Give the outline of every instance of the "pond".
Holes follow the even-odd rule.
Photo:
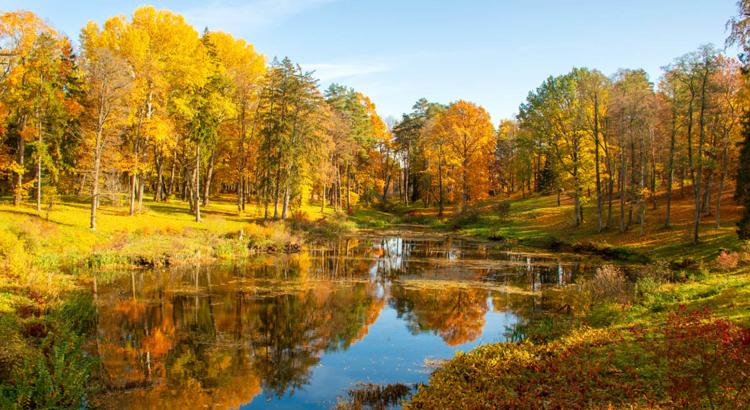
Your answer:
[[[297,255],[266,255],[229,266],[215,265],[126,272],[106,282],[100,279],[95,293],[99,312],[96,343],[90,347],[111,383],[121,391],[110,396],[104,407],[156,409],[177,408],[329,408],[359,382],[384,383],[417,383],[426,381],[435,363],[482,344],[503,340],[510,325],[531,320],[537,313],[575,307],[577,290],[576,277],[593,274],[598,261],[578,255],[545,253],[522,247],[452,239],[430,240],[391,237],[350,239],[316,244]]]

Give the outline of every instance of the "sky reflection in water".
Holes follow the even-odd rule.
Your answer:
[[[316,245],[303,254],[263,256],[235,266],[205,266],[155,271],[132,271],[98,286],[99,339],[92,353],[102,358],[103,366],[111,380],[125,391],[105,405],[117,408],[327,408],[359,381],[416,383],[429,378],[426,362],[452,357],[456,350],[467,350],[484,343],[501,340],[508,325],[532,318],[535,313],[575,302],[575,276],[590,273],[596,266],[578,257],[544,254],[505,246],[458,241],[419,241],[391,238],[377,241],[351,239]]]

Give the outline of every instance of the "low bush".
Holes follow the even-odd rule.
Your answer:
[[[383,201],[379,201],[375,206],[375,210],[376,209],[382,212],[389,213],[393,213],[400,204],[400,203],[389,198],[387,198],[387,199]]]
[[[482,215],[480,208],[474,205],[470,205],[472,206],[468,206],[464,209],[457,208],[452,215],[450,221],[452,225],[462,227],[460,226],[473,225],[479,223]]]
[[[260,225],[252,224],[247,227],[246,235],[248,248],[257,251],[265,251],[270,252],[298,250],[301,245],[302,240],[291,231],[284,222],[278,221],[273,222],[268,222],[264,225]]]
[[[17,271],[22,269],[25,262],[25,253],[23,241],[19,239],[17,235],[7,230],[0,230],[0,268],[4,267],[11,271]]]
[[[626,280],[620,269],[611,265],[606,265],[597,269],[595,276],[590,281],[586,282],[585,286],[591,297],[591,301],[592,305],[607,303],[623,302]]]
[[[716,260],[716,263],[721,270],[727,271],[731,271],[737,268],[740,262],[740,258],[738,254],[733,252],[721,251],[719,255]]]
[[[509,216],[511,208],[511,204],[510,201],[502,201],[498,203],[493,207],[494,214],[500,218],[502,220],[504,220]]]
[[[0,316],[0,341],[4,346],[0,353],[0,408],[8,409],[48,408],[61,409],[79,409],[85,407],[92,392],[88,385],[96,360],[85,354],[82,347],[96,320],[96,313],[91,296],[82,292],[69,295],[63,305],[42,316],[32,315],[25,319],[12,314]]]

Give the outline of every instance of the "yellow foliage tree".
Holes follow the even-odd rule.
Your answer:
[[[494,130],[490,117],[486,110],[475,103],[460,100],[451,104],[447,110],[439,115],[432,134],[437,139],[444,141],[445,151],[444,157],[448,167],[455,176],[455,180],[461,184],[461,196],[462,206],[464,211],[469,201],[480,199],[487,196],[490,186],[488,165],[490,161]],[[441,141],[438,149],[443,150]]]

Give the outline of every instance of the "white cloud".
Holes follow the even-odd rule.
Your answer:
[[[315,70],[315,76],[323,82],[327,82],[340,79],[355,77],[368,74],[390,71],[392,67],[381,64],[362,64],[347,63],[343,64],[300,64],[306,70]]]
[[[274,26],[282,22],[291,16],[336,0],[254,0],[247,2],[241,2],[221,0],[214,0],[203,6],[191,9],[183,13],[187,21],[193,24],[196,29],[201,30],[205,27],[214,30],[232,31],[236,29],[254,29]]]

